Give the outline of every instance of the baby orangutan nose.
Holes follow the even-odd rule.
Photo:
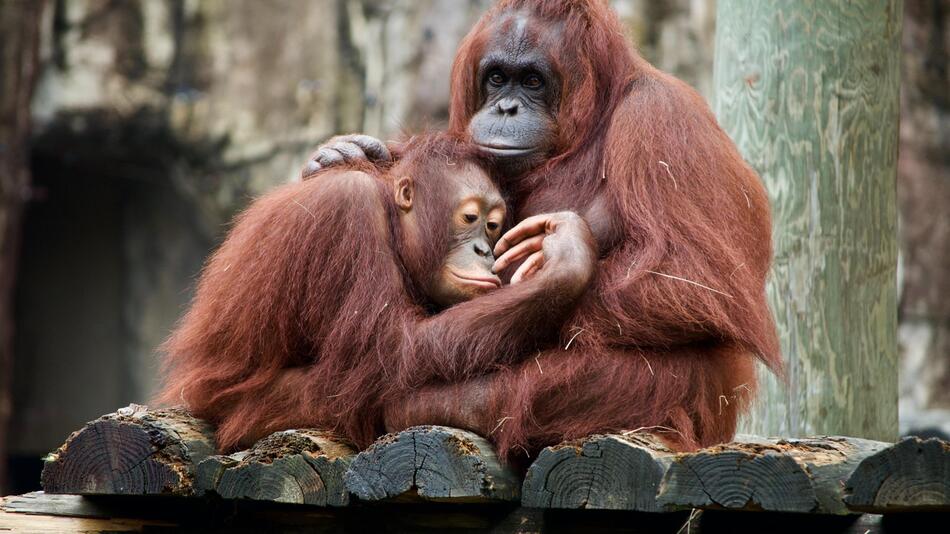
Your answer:
[[[483,257],[491,259],[494,263],[494,257],[491,253],[491,248],[487,242],[483,241],[476,241],[474,244],[474,249],[477,255]]]

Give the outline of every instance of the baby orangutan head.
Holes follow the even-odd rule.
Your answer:
[[[431,304],[441,308],[467,300],[501,286],[501,279],[491,271],[494,261],[492,251],[503,230],[506,214],[505,202],[496,186],[481,166],[473,148],[439,134],[411,142],[400,160],[390,171],[398,220],[398,228],[402,236],[402,257],[413,283]]]

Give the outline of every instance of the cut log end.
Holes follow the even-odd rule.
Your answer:
[[[884,443],[854,438],[827,437],[803,439],[757,439],[753,442],[730,443],[712,447],[690,454],[676,455],[664,479],[658,501],[667,510],[695,508],[781,512],[808,512],[832,514],[850,513],[843,501],[844,482],[862,459],[888,446]]]
[[[491,446],[486,440],[470,432],[441,426],[420,426],[382,437],[368,449],[357,455],[346,475],[346,485],[350,492],[363,500],[370,501],[398,498],[419,498],[432,501],[465,502],[517,501],[520,495],[520,482],[507,466],[500,463]]]
[[[845,501],[850,509],[861,512],[882,513],[909,511],[950,511],[950,442],[934,438],[925,440],[914,437],[905,439],[864,459],[858,466],[847,482]]]
[[[420,426],[384,436],[362,453],[329,433],[311,429],[282,431],[272,434],[245,451],[229,455],[214,455],[213,433],[207,425],[181,409],[150,410],[143,406],[131,405],[87,424],[47,457],[41,481],[48,494],[111,495],[198,495],[210,493],[226,498],[327,506],[347,506],[351,493],[363,501],[422,500],[461,503],[519,501],[529,508],[622,510],[644,512],[674,511],[694,508],[830,514],[950,511],[950,442],[910,438],[894,444],[844,437],[785,439],[752,437],[686,454],[677,454],[666,447],[658,436],[635,432],[591,436],[544,449],[528,470],[524,483],[498,459],[488,441],[470,432],[441,426]]]
[[[350,500],[342,478],[356,450],[330,433],[311,429],[301,429],[277,432],[257,442],[251,449],[230,455],[212,456],[198,465],[197,487],[201,493],[213,492],[227,499],[245,499],[325,506],[346,506]]]
[[[659,438],[650,434],[632,432],[623,434],[597,435],[546,448],[528,470],[522,492],[523,506],[539,508],[581,508],[656,512],[661,510],[657,503],[657,496],[660,484],[674,454]]]
[[[213,433],[207,425],[181,409],[150,410],[143,406],[133,404],[89,423],[78,431],[73,433],[61,447],[47,456],[41,478],[44,490],[48,493],[98,494],[121,494],[125,495],[150,494],[191,495],[194,491],[194,464],[214,452]]]

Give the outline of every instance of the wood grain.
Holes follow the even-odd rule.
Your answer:
[[[517,501],[520,497],[520,480],[508,467],[500,463],[491,446],[486,440],[468,431],[439,426],[417,426],[398,433],[384,436],[368,449],[358,454],[345,477],[346,487],[361,500],[372,501],[404,497],[446,502],[461,502]]]
[[[344,474],[356,452],[353,447],[329,433],[311,429],[300,429],[277,432],[257,442],[251,449],[226,456],[212,456],[199,464],[196,485],[200,493],[213,492],[227,499],[245,499],[325,506],[346,506],[349,502],[349,494],[344,486]]]
[[[669,510],[696,508],[753,511],[834,514],[850,514],[843,501],[845,482],[863,459],[888,447],[888,443],[845,437],[824,437],[803,439],[772,439],[760,438],[714,446],[691,454],[680,454],[672,462],[661,485],[658,503]]]
[[[715,109],[723,128],[730,134],[749,163],[762,175],[773,207],[774,264],[767,289],[778,324],[788,372],[788,386],[763,372],[761,397],[744,429],[752,434],[792,436],[839,434],[893,442],[897,436],[896,168],[897,162],[902,0],[857,0],[842,2],[764,0],[760,1],[723,0],[719,1],[714,75]]]
[[[214,452],[213,434],[209,426],[181,409],[150,410],[144,406],[133,404],[114,413],[103,416],[73,433],[61,447],[47,456],[41,478],[44,490],[49,493],[133,495],[149,494],[190,495],[194,493],[195,465]]]
[[[674,456],[673,452],[658,438],[650,434],[630,432],[621,434],[598,435],[545,448],[528,470],[522,490],[522,504],[527,507],[546,508],[630,510],[648,512],[662,511],[657,502],[658,489]]]
[[[856,511],[880,513],[915,511],[937,511],[950,512],[950,443],[934,438],[925,440],[915,437],[905,439],[863,460],[848,480],[845,490],[848,495],[845,500],[849,508]]]

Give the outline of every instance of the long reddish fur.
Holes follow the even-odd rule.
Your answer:
[[[566,75],[561,90],[558,149],[544,167],[502,183],[518,220],[532,214],[563,210],[594,213],[608,222],[596,278],[581,302],[567,302],[539,276],[429,316],[413,280],[433,271],[448,238],[436,232],[420,244],[401,242],[385,187],[343,171],[329,171],[320,179],[286,186],[253,205],[206,267],[193,306],[167,344],[169,378],[162,398],[167,402],[183,401],[199,415],[219,424],[219,443],[225,450],[284,427],[317,426],[334,429],[363,447],[383,431],[420,423],[446,423],[473,429],[495,441],[503,458],[592,432],[644,428],[666,431],[673,447],[689,449],[729,439],[755,388],[754,359],[781,373],[781,358],[763,287],[771,256],[769,204],[759,178],[744,162],[699,95],[683,83],[653,68],[629,48],[613,12],[597,0],[504,0],[483,17],[462,44],[453,70],[450,133],[461,138],[482,100],[474,70],[489,34],[507,11],[525,9],[535,23],[561,29],[555,65]],[[439,228],[434,210],[426,221]]]
[[[195,415],[216,424],[218,447],[224,451],[247,445],[275,430],[297,427],[315,427],[333,431],[364,448],[385,430],[387,409],[397,407],[421,385],[436,383],[465,384],[475,376],[514,365],[523,355],[555,342],[559,324],[576,303],[560,297],[561,289],[545,277],[501,289],[434,314],[425,290],[428,280],[439,271],[450,247],[449,221],[455,209],[452,184],[454,174],[465,165],[485,166],[470,146],[448,135],[423,136],[411,142],[392,169],[379,171],[367,165],[361,170],[326,170],[316,179],[285,185],[257,200],[237,219],[228,236],[204,268],[191,307],[163,347],[166,377],[158,403],[186,405]],[[411,239],[404,231],[394,199],[393,181],[405,175],[414,179],[419,235]]]
[[[382,403],[397,381],[399,354],[429,314],[423,286],[427,277],[438,271],[449,245],[448,222],[454,208],[446,186],[454,166],[477,164],[469,148],[445,136],[430,136],[411,142],[400,162],[388,173],[371,168],[325,171],[319,179],[285,185],[254,201],[237,219],[227,237],[203,269],[192,305],[163,347],[166,380],[157,402],[186,405],[194,414],[216,424],[218,444],[223,451],[248,444],[273,431],[295,427],[322,427],[365,447],[382,432]],[[419,243],[410,243],[402,233],[393,197],[393,179],[406,175],[414,178],[416,194],[415,211],[424,233]]]
[[[390,409],[390,429],[420,423],[466,424],[492,437],[504,457],[596,432],[648,428],[665,433],[673,447],[685,450],[729,440],[755,389],[755,359],[781,374],[782,364],[773,320],[766,301],[765,281],[771,258],[771,225],[767,196],[758,176],[744,161],[699,94],[684,83],[654,68],[629,47],[614,13],[602,0],[503,0],[485,14],[462,43],[452,70],[450,132],[465,137],[470,119],[483,102],[476,70],[485,45],[508,13],[520,11],[530,14],[529,32],[561,31],[553,58],[561,75],[558,148],[545,166],[502,184],[512,201],[516,221],[533,214],[567,210],[587,214],[598,198],[606,201],[598,213],[608,223],[595,282],[582,301],[560,324],[559,343],[536,353],[519,355],[513,363],[469,383],[434,384],[407,397],[402,407]],[[490,399],[475,423],[463,404],[450,399]]]

